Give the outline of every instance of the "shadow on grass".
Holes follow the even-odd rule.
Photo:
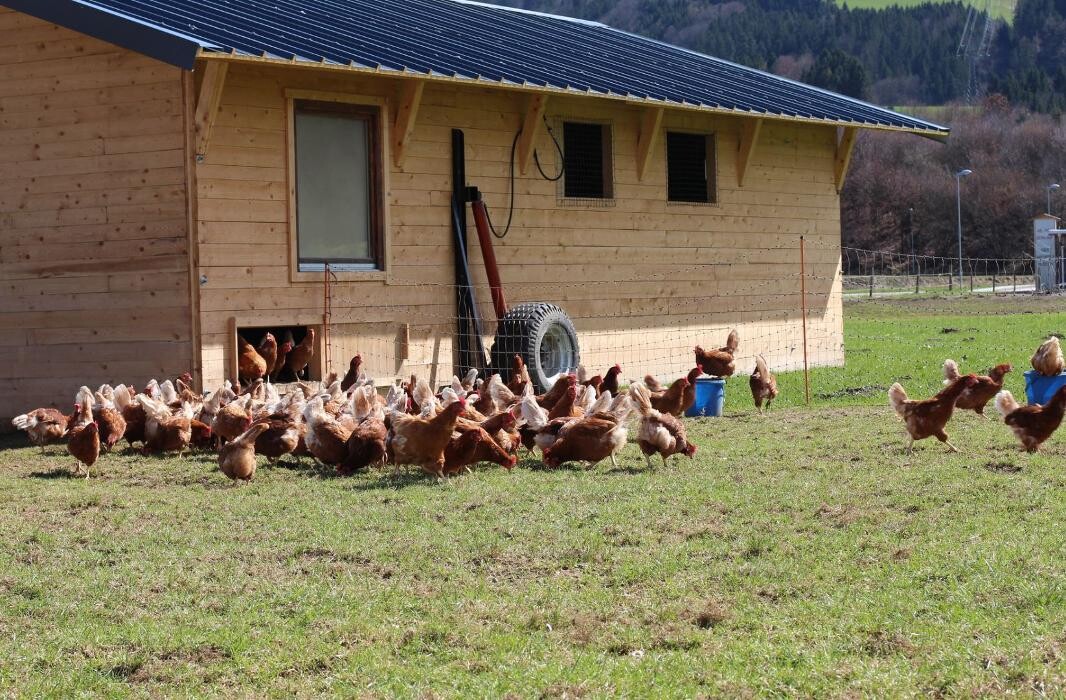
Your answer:
[[[50,471],[35,471],[27,475],[30,478],[45,480],[74,479],[76,475],[69,469],[60,467]]]

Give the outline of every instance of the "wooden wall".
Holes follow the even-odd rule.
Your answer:
[[[79,385],[108,382],[142,382],[153,376],[176,376],[192,365],[182,75],[178,69],[12,11],[0,9],[0,316],[0,424],[6,428],[12,415],[46,404],[68,409]]]
[[[799,280],[799,236],[807,237],[809,330],[813,364],[841,363],[843,358],[839,260],[839,202],[833,179],[835,128],[766,121],[743,188],[737,186],[735,164],[742,119],[667,111],[663,128],[715,131],[718,135],[718,206],[670,204],[665,199],[665,153],[660,139],[643,182],[637,176],[636,154],[641,110],[612,101],[553,97],[548,100],[546,116],[607,120],[613,127],[615,202],[606,207],[561,202],[556,184],[542,179],[533,166],[517,179],[514,224],[509,236],[495,245],[509,301],[542,300],[560,302],[576,321],[586,362],[599,370],[619,361],[629,376],[682,372],[691,366],[693,344],[718,347],[731,327],[741,328],[741,371],[749,370],[753,354],[762,352],[777,369],[802,367]],[[524,116],[524,95],[485,88],[428,84],[404,164],[389,170],[388,280],[333,284],[333,365],[342,368],[351,353],[362,351],[372,372],[383,377],[415,372],[450,377],[455,309],[450,229],[450,129],[460,127],[466,134],[468,179],[482,190],[499,227],[506,219],[511,142]],[[222,379],[231,361],[227,323],[235,317],[238,325],[322,324],[323,283],[289,281],[285,90],[289,88],[397,98],[401,81],[325,71],[233,63],[230,68],[207,160],[197,167],[200,263],[210,282],[201,289],[204,373],[208,384]],[[557,169],[553,146],[543,129],[536,146],[547,171]],[[475,237],[472,233],[472,265],[481,284],[485,284]],[[492,318],[487,292],[479,289],[485,316]]]
[[[757,352],[764,354],[778,370],[802,368],[799,237],[807,237],[809,332],[812,364],[839,363],[843,360],[839,265],[840,213],[834,178],[835,128],[766,122],[743,188],[737,185],[736,162],[742,119],[666,111],[663,128],[714,131],[718,136],[718,206],[666,204],[665,159],[661,138],[642,182],[636,175],[636,147],[642,111],[607,100],[550,97],[546,115],[609,120],[613,124],[615,200],[610,207],[565,204],[556,184],[539,177],[534,166],[517,178],[514,228],[496,247],[509,303],[538,299],[560,303],[575,320],[588,367],[601,369],[622,362],[628,377],[653,372],[669,375],[692,367],[692,345],[721,346],[730,327],[741,328],[744,372]],[[482,190],[499,227],[505,223],[512,139],[523,118],[524,96],[488,88],[427,84],[404,165],[389,168],[388,280],[333,283],[333,364],[341,369],[350,355],[361,351],[376,376],[435,373],[441,380],[450,377],[455,309],[450,227],[451,128],[466,130],[468,180]],[[401,82],[318,70],[235,64],[230,68],[207,160],[197,167],[200,265],[210,281],[201,291],[205,378],[221,381],[231,360],[226,322],[236,317],[239,325],[322,324],[322,281],[289,282],[288,255],[286,88],[397,98]],[[550,175],[558,167],[551,143],[543,129],[536,148]],[[474,275],[485,284],[478,246],[471,232]],[[484,315],[492,317],[487,292],[480,290]]]

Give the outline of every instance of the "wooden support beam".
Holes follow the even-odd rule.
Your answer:
[[[520,173],[525,174],[531,161],[536,144],[536,140],[546,108],[548,95],[540,93],[530,95],[527,101],[521,136],[518,144]]]
[[[834,163],[834,172],[836,189],[838,193],[842,190],[849,166],[854,146],[858,133],[858,127],[845,127],[838,138]]]
[[[658,139],[665,109],[660,107],[645,110],[641,118],[637,152],[637,164],[638,180],[643,181],[655,150],[656,143]]]
[[[203,160],[207,153],[211,132],[219,110],[229,62],[213,60],[206,62],[202,81],[200,87],[194,117],[195,139],[195,152],[198,161]]]
[[[737,183],[739,187],[743,187],[747,169],[752,159],[756,147],[763,122],[761,118],[755,119],[745,119],[742,124],[736,163],[737,173]]]
[[[393,160],[396,167],[401,167],[409,144],[412,137],[425,85],[425,80],[405,80],[402,84],[395,106],[392,128],[392,150]]]

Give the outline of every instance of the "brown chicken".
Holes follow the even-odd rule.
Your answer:
[[[1004,363],[992,368],[987,376],[977,376],[977,385],[963,392],[956,403],[956,409],[972,410],[981,415],[985,415],[984,410],[987,405],[1003,387],[1005,375],[1012,371],[1012,364]],[[959,373],[958,367],[954,360],[948,359],[944,364],[945,386],[963,376]]]
[[[513,393],[517,395],[522,395],[527,385],[531,384],[531,379],[523,359],[518,355],[514,355],[511,378],[506,387]]]
[[[554,404],[549,410],[548,415],[549,421],[558,418],[581,416],[583,412],[576,406],[578,390],[576,384],[570,384],[566,389],[561,399]]]
[[[238,379],[243,384],[249,384],[263,377],[267,371],[267,365],[265,360],[253,346],[245,340],[242,336],[238,335]]]
[[[703,373],[701,368],[697,366],[690,370],[686,377],[689,383],[683,392],[682,409],[681,413],[682,415],[690,409],[695,404],[696,396],[696,381]]]
[[[307,367],[314,355],[315,349],[315,331],[313,327],[308,327],[305,338],[289,352],[286,359],[286,366],[293,374],[295,379],[300,379],[302,373]]]
[[[515,457],[504,450],[487,431],[476,425],[472,425],[461,429],[454,433],[445,450],[444,475],[454,476],[468,470],[471,465],[482,463],[496,463],[508,469],[514,468],[516,461]]]
[[[606,391],[610,391],[614,395],[618,395],[619,385],[619,378],[623,369],[617,364],[608,369],[604,376],[603,383],[597,388],[600,396]]]
[[[995,405],[1005,422],[1013,431],[1027,452],[1036,452],[1044,442],[1048,440],[1061,424],[1066,410],[1066,386],[1062,386],[1045,406],[1032,405],[1020,406],[1009,391],[1001,391],[995,398]]]
[[[126,422],[121,412],[103,405],[96,413],[96,418],[98,425],[102,449],[108,453],[125,435],[126,429]]]
[[[87,424],[82,425],[71,430],[67,447],[69,452],[78,462],[77,473],[80,473],[81,465],[85,465],[85,477],[89,478],[91,469],[99,457],[101,445],[100,445],[98,424],[90,420]]]
[[[264,456],[273,462],[285,455],[294,453],[300,442],[301,433],[299,424],[290,416],[284,413],[275,413],[261,421],[268,427],[257,438],[255,444],[255,452]]]
[[[192,438],[192,407],[186,404],[177,415],[172,414],[168,406],[162,402],[153,400],[142,395],[138,398],[143,405],[146,413],[145,440],[142,452],[147,453],[177,452],[182,455],[189,446]]]
[[[763,357],[756,357],[756,366],[749,380],[749,385],[755,406],[760,413],[763,409],[763,404],[769,410],[773,401],[779,394],[776,377],[770,371]]]
[[[700,366],[703,372],[709,376],[721,378],[732,376],[735,371],[735,354],[739,346],[739,338],[735,328],[728,336],[726,346],[716,350],[706,351],[700,346],[695,346],[695,354],[696,364]]]
[[[57,409],[51,408],[40,408],[13,418],[12,423],[15,428],[26,432],[32,444],[39,446],[43,449],[46,445],[60,442],[67,435],[68,425],[74,416],[67,416]]]
[[[377,394],[372,387],[364,386],[353,392],[353,406],[354,416],[358,420],[347,442],[348,453],[343,463],[337,467],[338,474],[349,475],[359,470],[373,466],[383,466],[387,459],[388,430],[384,421],[384,412],[377,400]]]
[[[671,415],[662,413],[652,407],[651,395],[647,388],[640,384],[634,384],[630,389],[630,394],[641,417],[637,438],[639,447],[646,458],[648,468],[652,466],[651,455],[659,454],[665,467],[667,458],[676,454],[682,454],[693,458],[698,448],[687,440],[687,433],[683,422]]]
[[[267,332],[264,336],[256,350],[263,359],[265,363],[265,370],[262,377],[268,377],[271,369],[277,361],[278,351],[278,343],[273,333]]]
[[[307,429],[304,439],[307,448],[311,455],[324,464],[334,466],[341,464],[348,456],[348,440],[352,432],[351,428],[344,426],[324,410],[322,397],[316,397],[305,405],[303,414]]]
[[[360,372],[363,361],[363,359],[359,353],[351,358],[349,368],[341,382],[341,390],[346,392],[360,380]]]
[[[562,399],[567,392],[567,387],[576,386],[577,378],[575,374],[566,374],[559,377],[547,393],[536,397],[539,404],[546,409],[550,411],[558,401]]]
[[[649,392],[651,405],[656,410],[662,413],[674,416],[679,416],[683,413],[685,398],[685,393],[690,385],[687,377],[681,377],[674,382],[665,392],[653,393]]]
[[[291,330],[286,330],[285,336],[278,347],[276,360],[269,371],[269,375],[272,381],[276,381],[286,363],[288,355],[295,346],[294,339]]]
[[[124,437],[130,446],[137,442],[145,442],[145,429],[147,420],[147,416],[144,408],[139,400],[134,399],[128,404],[122,408],[122,414],[126,424],[126,428]]]
[[[248,396],[241,399],[235,400],[218,409],[211,424],[212,431],[219,446],[245,432],[252,425],[252,418],[250,408],[252,397]]]
[[[397,465],[410,464],[418,465],[426,472],[443,478],[445,461],[444,452],[451,438],[460,415],[464,412],[466,407],[465,400],[459,399],[446,407],[435,416],[428,418],[393,411],[389,417],[391,432],[388,445],[391,461]]]
[[[1064,369],[1064,359],[1059,337],[1053,336],[1041,345],[1031,358],[1032,367],[1041,375],[1052,377],[1060,375]]]
[[[517,427],[517,418],[513,409],[498,414],[487,419],[481,423],[481,427],[485,430],[504,451],[511,455],[515,455],[522,442],[521,436]]]
[[[559,431],[559,435],[552,445],[543,450],[543,463],[550,468],[555,468],[566,462],[587,462],[594,465],[607,458],[614,459],[614,454],[625,446],[627,438],[627,426],[625,421],[608,412],[600,412],[574,420]]]
[[[198,449],[205,450],[212,450],[215,445],[214,436],[209,424],[193,418],[190,422],[191,437],[190,435],[190,445]]]
[[[889,404],[904,421],[910,437],[908,445],[908,454],[912,453],[914,441],[935,436],[938,440],[946,444],[953,453],[959,451],[949,440],[944,428],[953,413],[957,399],[965,390],[973,387],[977,382],[976,376],[971,374],[960,378],[932,398],[924,400],[909,400],[905,391],[899,383],[893,384],[889,391]]]
[[[239,480],[247,482],[253,478],[257,467],[255,445],[257,438],[269,428],[268,423],[257,423],[228,443],[219,451],[218,463],[221,470],[225,475],[235,482]]]

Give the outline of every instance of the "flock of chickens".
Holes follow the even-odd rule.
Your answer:
[[[566,462],[596,463],[611,459],[627,444],[631,416],[637,419],[637,444],[650,465],[652,456],[695,455],[680,416],[695,403],[695,379],[703,373],[726,378],[734,373],[738,337],[734,330],[723,348],[711,351],[695,348],[697,367],[665,388],[651,376],[620,389],[621,366],[615,365],[602,375],[588,377],[583,367],[573,374],[562,375],[546,393],[538,396],[522,359],[516,355],[508,383],[497,374],[481,381],[474,370],[437,394],[419,378],[391,386],[383,397],[363,370],[361,355],[354,356],[343,379],[333,375],[322,382],[297,381],[284,396],[269,379],[286,367],[297,377],[310,360],[313,340],[279,346],[269,333],[257,349],[247,342],[239,343],[238,384],[228,383],[205,396],[192,391],[190,374],[161,382],[151,380],[142,392],[125,385],[78,389],[73,415],[44,407],[15,418],[13,423],[40,446],[64,440],[86,478],[102,452],[111,451],[120,440],[140,444],[143,454],[182,453],[191,448],[217,449],[220,470],[233,480],[252,480],[258,454],[274,461],[285,455],[311,456],[344,476],[375,465],[414,465],[439,478],[456,475],[479,463],[495,463],[510,469],[516,465],[518,449],[539,450],[544,465],[555,468]],[[761,358],[750,382],[756,406],[768,405],[777,394],[776,381]]]
[[[496,463],[509,469],[515,466],[519,448],[539,452],[544,465],[553,468],[567,462],[597,463],[614,457],[627,444],[631,418],[636,418],[637,444],[651,466],[653,456],[694,455],[697,449],[689,440],[681,416],[694,405],[698,376],[728,377],[734,374],[738,337],[734,329],[724,347],[710,351],[695,347],[696,367],[666,387],[650,376],[621,388],[619,365],[590,378],[584,370],[561,376],[547,392],[538,396],[521,357],[515,356],[509,382],[495,374],[482,381],[475,370],[435,394],[427,381],[415,377],[392,386],[384,397],[363,370],[361,355],[354,356],[343,379],[332,375],[322,382],[297,381],[284,396],[270,380],[286,367],[298,378],[313,354],[313,334],[298,345],[286,340],[280,347],[269,333],[258,348],[241,342],[238,385],[228,383],[205,396],[192,391],[190,374],[160,383],[154,379],[140,392],[126,385],[79,388],[71,416],[53,408],[40,408],[15,418],[12,423],[39,446],[64,441],[86,477],[102,452],[111,451],[120,440],[140,444],[143,454],[182,453],[191,448],[217,450],[220,470],[233,480],[252,480],[260,454],[273,462],[285,455],[310,456],[345,476],[376,465],[414,465],[439,478],[460,474],[477,463]],[[961,375],[954,360],[944,363],[945,389],[929,400],[911,401],[899,383],[889,388],[889,403],[905,423],[911,442],[934,436],[956,451],[943,430],[956,407],[981,413],[991,400],[1028,451],[1035,451],[1060,427],[1066,407],[1066,386],[1046,406],[1020,406],[1002,383],[1012,365],[1000,364],[985,376]],[[756,408],[763,410],[778,396],[777,381],[761,356],[748,382]],[[1031,360],[1034,368],[1048,376],[1059,376],[1065,366],[1058,337],[1043,343]]]
[[[909,435],[908,454],[912,451],[914,441],[935,437],[952,451],[959,451],[950,441],[944,429],[955,408],[971,410],[982,416],[989,401],[994,403],[995,407],[1019,440],[1023,449],[1034,453],[1051,437],[1061,424],[1066,410],[1066,385],[1059,388],[1046,405],[1020,405],[1010,391],[1003,389],[1004,376],[1012,370],[1011,364],[998,364],[986,376],[960,375],[957,363],[949,359],[944,362],[945,388],[934,397],[920,401],[910,400],[899,382],[889,388],[889,404],[904,421]],[[1049,377],[1056,377],[1062,374],[1065,365],[1059,338],[1053,336],[1039,347],[1031,359],[1032,366],[1040,374]]]

